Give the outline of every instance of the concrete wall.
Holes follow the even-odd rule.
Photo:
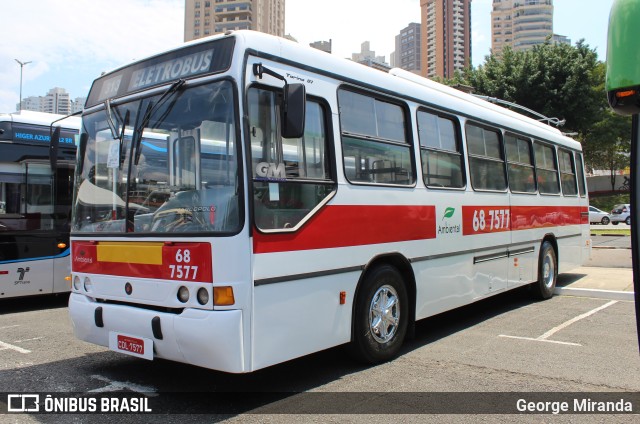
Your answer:
[[[599,176],[587,177],[587,187],[589,195],[606,194],[612,193],[611,187],[610,176]],[[620,188],[624,183],[624,176],[629,177],[629,175],[616,175],[615,177],[614,192],[624,192]]]

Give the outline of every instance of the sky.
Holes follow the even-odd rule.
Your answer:
[[[22,67],[22,97],[43,96],[53,87],[64,87],[73,99],[86,96],[93,80],[102,73],[129,62],[182,44],[184,35],[184,0],[35,0],[31,1],[4,1],[2,8],[3,21],[0,27],[0,112],[13,112],[19,101],[21,66],[15,61],[32,62]],[[351,57],[352,53],[359,52],[363,41],[370,41],[371,49],[389,62],[396,35],[411,22],[420,22],[420,0],[286,0],[285,32],[305,44],[321,40],[332,40],[333,53],[342,57]],[[581,39],[597,52],[600,60],[605,60],[608,17],[613,0],[554,0],[554,33],[568,36],[574,44]],[[490,52],[490,16],[493,0],[472,0],[472,65],[479,66]]]

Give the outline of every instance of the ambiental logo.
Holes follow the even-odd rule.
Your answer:
[[[447,221],[444,220],[448,219],[453,218],[455,214],[455,208],[451,207],[447,207],[445,210],[441,221],[445,221],[443,223],[438,225],[438,229],[437,234],[446,234],[461,233],[461,226],[459,223],[455,224],[451,224]]]

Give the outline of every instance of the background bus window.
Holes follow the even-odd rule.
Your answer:
[[[574,196],[578,195],[576,180],[575,166],[572,153],[563,149],[559,149],[559,159],[562,189],[563,195]]]
[[[498,132],[479,127],[471,124],[466,124],[466,134],[469,158],[469,162],[471,181],[473,188],[479,190],[505,191],[507,187],[502,149]]]
[[[293,229],[300,223],[320,204],[335,191],[335,183],[331,177],[328,145],[325,126],[326,115],[322,105],[313,101],[306,101],[305,134],[299,139],[286,139],[281,137],[279,131],[279,114],[278,94],[268,90],[254,88],[249,91],[249,104],[254,206],[255,222],[257,227],[262,230]]]
[[[43,230],[54,230],[54,211],[51,168],[48,164],[36,163],[23,163],[14,167],[17,172],[0,174],[0,198],[3,204],[0,213],[0,231]]]
[[[531,149],[531,140],[505,134],[505,145],[506,149],[508,166],[509,186],[512,192],[532,193],[536,193],[535,172],[533,161],[533,157]]]
[[[535,145],[535,158],[537,179],[539,192],[543,194],[560,194],[560,189],[557,164],[555,158],[555,152],[554,147],[536,142]]]
[[[410,145],[406,135],[405,115],[401,106],[349,91],[339,90],[339,101],[345,174],[349,182],[357,182],[379,184],[413,185],[415,180]]]
[[[430,113],[419,111],[417,115],[419,136],[421,151],[424,182],[427,186],[453,188],[464,188],[464,183],[461,152],[456,122],[452,119],[443,117]]]

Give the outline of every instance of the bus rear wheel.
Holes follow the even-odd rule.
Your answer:
[[[350,348],[352,354],[359,360],[372,364],[383,362],[394,358],[400,349],[406,335],[408,320],[408,294],[401,275],[392,265],[381,265],[367,272],[356,300],[352,340]]]
[[[541,247],[538,270],[538,281],[532,284],[533,292],[536,298],[543,299],[548,299],[552,297],[556,285],[558,270],[557,257],[556,252],[552,244],[548,241],[544,241]]]

